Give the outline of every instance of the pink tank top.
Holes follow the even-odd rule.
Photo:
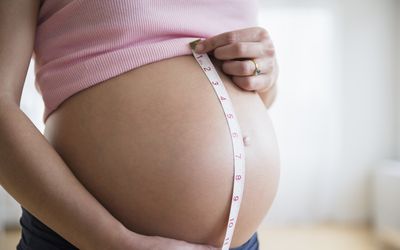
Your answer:
[[[177,56],[191,54],[189,42],[199,38],[207,38],[225,32],[258,25],[257,15],[258,1],[254,0],[44,0],[40,8],[33,54],[35,71],[35,88],[42,97],[45,108],[42,119],[45,123],[49,115],[66,99],[79,91],[142,65]]]

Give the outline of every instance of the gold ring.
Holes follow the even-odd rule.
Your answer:
[[[250,59],[254,64],[255,65],[255,69],[253,73],[253,76],[257,76],[257,75],[261,74],[261,70],[259,69],[258,65],[255,61],[254,59]]]

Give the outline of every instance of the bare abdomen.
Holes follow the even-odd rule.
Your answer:
[[[229,130],[222,108],[208,80],[191,54],[172,58],[143,66],[103,82],[80,92],[66,100],[47,120],[45,135],[84,186],[118,219],[129,229],[140,234],[162,236],[197,243],[222,246],[229,212],[233,181],[233,152]],[[246,159],[246,170],[244,194],[231,246],[236,247],[247,241],[255,231],[267,213],[275,196],[279,177],[279,151],[271,121],[267,111],[257,93],[245,91],[236,86],[229,77],[223,74],[213,59],[232,101],[243,135],[251,137],[251,145],[245,147]]]

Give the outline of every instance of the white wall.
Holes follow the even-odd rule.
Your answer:
[[[397,40],[395,40],[395,41],[397,45],[397,62],[395,66],[396,67],[397,75],[397,110],[396,108],[397,120],[396,128],[397,134],[397,159],[400,160],[400,14],[396,15],[397,19],[396,21],[397,25],[396,27],[397,35]],[[395,12],[400,13],[400,1],[397,1],[396,3]]]
[[[343,54],[341,63],[343,67],[342,94],[344,101],[342,106],[343,116],[343,127],[342,162],[340,175],[342,180],[338,188],[336,199],[337,205],[332,213],[333,217],[342,220],[353,220],[362,221],[368,218],[371,212],[371,171],[364,171],[378,167],[381,159],[394,158],[396,145],[395,136],[395,106],[395,42],[395,5],[397,0],[353,0],[339,6],[341,17],[341,26],[343,30],[342,42]]]
[[[262,25],[270,31],[275,43],[281,68],[280,88],[277,100],[270,112],[276,129],[281,150],[282,166],[281,186],[274,204],[265,220],[265,224],[298,223],[325,221],[366,222],[370,216],[370,175],[381,159],[394,158],[396,154],[395,123],[395,72],[394,63],[396,0],[358,0],[318,1],[308,0],[260,1],[265,9]]]
[[[266,27],[270,32],[276,48],[280,70],[278,97],[269,113],[273,120],[278,139],[281,155],[282,172],[280,186],[277,197],[268,217],[269,222],[289,223],[312,222],[321,210],[322,199],[316,197],[329,196],[330,190],[323,173],[332,172],[337,164],[338,154],[340,147],[340,128],[336,125],[340,123],[340,106],[335,105],[340,97],[337,86],[338,78],[337,72],[339,71],[337,54],[332,52],[336,49],[335,38],[335,25],[332,11],[314,6],[293,8],[290,4],[290,7],[278,8],[267,8],[261,12],[262,26]]]

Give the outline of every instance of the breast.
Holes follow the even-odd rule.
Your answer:
[[[222,246],[228,218],[233,185],[233,151],[229,128],[219,101],[210,83],[192,55],[185,55],[171,58],[142,66],[102,82],[75,94],[62,103],[47,120],[44,134],[83,185],[97,198],[99,202],[129,229],[140,234],[162,236],[196,243]],[[243,197],[231,247],[236,247],[246,242],[256,230],[267,213],[275,197],[279,178],[279,151],[273,127],[268,112],[257,93],[242,90],[232,82],[230,78],[222,72],[219,61],[212,59],[232,101],[243,135],[251,138],[251,144],[245,147],[245,184]]]

